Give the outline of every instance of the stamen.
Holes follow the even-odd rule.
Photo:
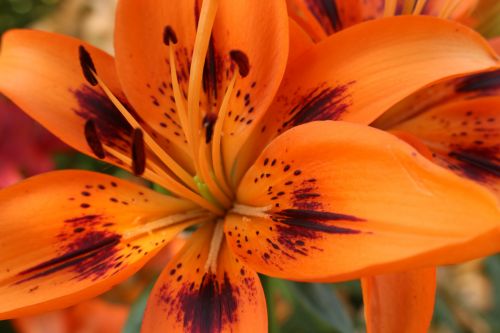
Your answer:
[[[218,185],[213,178],[210,168],[212,164],[209,154],[209,147],[207,143],[201,142],[200,144],[198,161],[199,159],[199,170],[201,177],[206,185],[207,185],[210,192],[220,204],[226,208],[229,208],[231,205],[231,201],[229,197],[220,189]]]
[[[427,0],[417,0],[417,1],[413,10],[413,15],[420,15],[424,7],[427,2]]]
[[[231,212],[241,215],[245,216],[249,216],[261,218],[267,218],[270,216],[267,212],[271,210],[273,206],[271,205],[266,206],[262,207],[255,207],[238,204],[235,203],[232,209],[231,208]]]
[[[233,50],[231,51],[230,52],[230,56],[233,62],[234,61],[237,65],[239,70],[239,73],[243,79],[245,77],[249,74],[250,68],[249,60],[247,55],[243,52],[239,50]]]
[[[219,216],[224,215],[224,211],[218,207],[217,207],[202,197],[197,193],[190,191],[175,180],[161,168],[155,164],[150,159],[146,161],[148,167],[145,171],[144,176],[149,179],[173,192],[173,193],[193,202],[213,213]],[[111,147],[106,146],[105,148],[108,153],[129,165],[132,165],[132,160],[127,156],[116,150]]]
[[[192,147],[194,157],[198,156],[197,149],[197,138],[200,132],[201,117],[200,112],[200,96],[202,89],[203,71],[205,60],[211,36],[211,33],[215,18],[218,6],[218,0],[205,0],[202,4],[195,41],[190,71],[188,95],[188,101],[190,136],[190,140]]]
[[[176,60],[173,43],[169,47],[169,53],[170,65],[171,79],[175,102],[177,111],[182,128],[188,142],[189,143],[191,139],[190,134],[186,109],[185,99],[181,91],[180,85],[178,79],[176,65]]]
[[[193,220],[193,223],[198,222],[200,218],[207,219],[209,216],[205,210],[194,210],[183,213],[171,215],[151,222],[147,222],[146,224],[140,225],[131,230],[129,230],[123,234],[123,238],[127,240],[146,234],[150,234],[154,232],[171,226],[176,224],[183,223]]]
[[[441,18],[445,19],[449,18],[449,17],[457,7],[459,5],[459,1],[457,0],[447,0],[441,8],[441,10],[438,16]]]
[[[164,151],[161,147],[147,132],[143,130],[144,136],[144,141],[166,166],[188,186],[193,190],[196,191],[196,186],[191,176],[170,156]],[[96,78],[100,86],[107,96],[117,109],[126,119],[132,127],[142,129],[142,126],[137,121],[113,94],[100,78],[96,74]]]
[[[145,170],[146,162],[145,144],[143,137],[143,133],[141,129],[134,129],[132,147],[132,169],[135,175],[138,176],[143,174]]]
[[[397,0],[385,0],[384,12],[383,16],[386,17],[395,16],[396,11],[397,7]]]
[[[236,76],[235,74],[229,83],[221,104],[214,130],[212,146],[212,151],[213,167],[215,176],[217,181],[221,187],[224,192],[230,196],[231,190],[228,184],[224,170],[222,154],[222,132],[225,119],[228,112],[229,107],[229,103],[233,92],[236,80]]]
[[[84,134],[88,145],[94,154],[100,159],[104,159],[106,155],[102,144],[99,138],[96,127],[95,122],[92,120],[87,120],[84,127]]]
[[[224,236],[224,220],[218,220],[215,225],[213,234],[208,255],[207,260],[205,264],[205,272],[211,271],[212,273],[216,273],[217,267],[217,263],[218,257]]]
[[[211,142],[213,134],[214,126],[217,119],[217,115],[213,113],[208,113],[203,119],[203,126],[205,129],[205,141],[207,145]]]
[[[82,71],[84,76],[88,83],[92,85],[93,86],[97,86],[98,82],[94,74],[95,73],[97,73],[94,63],[90,55],[86,49],[85,50],[84,46],[80,45],[79,48],[79,59]]]
[[[171,44],[169,43],[176,44],[178,43],[177,37],[174,31],[171,26],[166,26],[164,29],[163,40],[165,44],[165,45],[169,46]]]

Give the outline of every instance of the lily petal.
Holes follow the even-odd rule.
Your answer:
[[[420,139],[433,153],[433,159],[439,164],[460,175],[475,181],[491,189],[500,199],[500,119],[497,114],[500,107],[500,96],[486,97],[444,104],[420,114],[401,123],[394,127],[393,130],[411,133]]]
[[[411,271],[391,274],[368,277],[362,279],[363,298],[364,304],[367,332],[372,333],[378,333],[399,332],[404,326],[404,331],[408,333],[416,333],[427,332],[430,325],[433,313],[436,287],[436,268],[426,268]]]
[[[281,88],[271,110],[281,129],[309,121],[326,119],[343,120],[368,124],[397,102],[423,86],[441,78],[498,66],[497,56],[484,39],[473,31],[456,23],[429,17],[404,16],[388,18],[358,25],[334,35],[323,42],[318,44],[288,68]]]
[[[500,70],[486,70],[451,78],[440,80],[422,88],[398,102],[374,121],[370,124],[378,128],[388,130],[407,120],[417,116],[441,105],[488,96],[500,96]]]
[[[267,332],[267,314],[264,294],[257,274],[232,254],[224,240],[218,257],[216,272],[204,269],[215,223],[210,223],[203,226],[194,234],[181,252],[168,265],[158,279],[149,299],[142,327],[142,332],[152,333],[157,332],[263,332]]]
[[[172,238],[184,228],[192,223],[187,222],[150,232],[137,232],[145,223],[196,208],[189,202],[165,196],[140,186],[110,176],[84,171],[58,171],[34,177],[0,192],[0,291],[2,298],[0,305],[0,319],[24,316],[65,307],[95,296],[109,289],[134,273]]]
[[[269,106],[278,88],[285,69],[288,53],[288,19],[284,2],[278,1],[247,1],[224,0],[219,2],[206,58],[204,62],[202,110],[205,114],[218,114],[227,88],[235,75],[237,76],[224,125],[222,143],[225,168],[229,172],[236,153]],[[200,10],[199,1],[192,0],[186,1],[125,0],[120,2],[117,13],[116,55],[118,72],[125,91],[133,104],[152,125],[156,129],[181,146],[185,138],[177,125],[183,120],[172,113],[187,113],[178,109],[186,106],[191,63],[195,60],[192,55]],[[173,91],[171,69],[175,62],[181,94],[176,97]],[[200,118],[199,128],[191,129],[196,139],[203,137]],[[166,30],[175,38],[175,42],[165,42]],[[170,47],[175,49],[175,59],[170,59]],[[167,114],[175,123],[165,120]]]
[[[65,142],[80,151],[91,156],[102,158],[101,153],[105,156],[106,161],[129,170],[133,167],[114,155],[97,152],[95,146],[104,145],[104,152],[108,146],[131,159],[131,149],[133,129],[99,87],[92,86],[85,77],[80,60],[91,62],[101,78],[118,99],[127,105],[126,99],[120,87],[114,68],[114,61],[112,57],[86,43],[70,37],[45,32],[25,30],[13,30],[3,35],[0,62],[0,91],[12,100],[25,112]],[[88,127],[89,121],[93,121],[93,126]],[[84,55],[88,60],[81,60]]]
[[[302,25],[305,30],[309,32],[312,37],[316,42],[331,34],[340,30],[365,21],[382,18],[385,15],[392,16],[392,15],[415,14],[438,16],[453,19],[460,19],[465,21],[477,5],[478,0],[464,0],[454,3],[444,0],[431,0],[423,1],[409,0],[396,0],[392,1],[378,0],[365,1],[363,0],[287,0],[289,15]],[[390,7],[390,2],[393,2],[393,8]],[[385,8],[389,6],[389,11]]]
[[[190,64],[196,30],[195,10],[197,1],[184,1],[124,0],[118,3],[116,14],[115,48],[116,52],[116,68],[125,93],[142,118],[163,136],[171,142],[169,154],[191,171],[194,167],[190,158],[186,138],[181,127],[180,111],[177,107],[171,73],[171,61],[175,62],[176,73],[181,96],[179,104],[183,105],[187,96]],[[168,44],[175,43],[175,60],[170,59]]]
[[[239,169],[234,173],[240,175],[255,158],[256,147],[265,147],[273,137],[294,126],[317,120],[343,120],[365,124],[369,124],[397,102],[421,88],[439,79],[463,73],[487,69],[498,65],[497,57],[486,41],[473,31],[456,23],[423,16],[401,16],[366,22],[342,31],[317,44],[296,61],[288,66],[283,82],[273,104],[259,127],[239,157]]]
[[[290,46],[289,50],[288,63],[292,63],[298,58],[306,51],[314,45],[312,40],[309,36],[300,26],[297,22],[290,18],[289,23]]]
[[[336,281],[433,265],[454,263],[498,252],[500,210],[495,197],[483,188],[440,167],[419,154],[415,149],[391,135],[373,128],[345,122],[324,121],[310,123],[291,129],[273,141],[260,156],[244,177],[237,192],[237,203],[227,220],[225,230],[231,248],[258,272],[274,276],[299,280]],[[239,242],[238,233],[249,242]]]

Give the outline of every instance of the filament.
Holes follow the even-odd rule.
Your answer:
[[[123,238],[127,240],[146,234],[150,234],[154,232],[171,226],[176,224],[183,223],[190,221],[194,224],[200,220],[200,218],[206,219],[208,214],[205,210],[194,210],[186,212],[167,216],[157,220],[143,224],[137,226],[132,229],[127,231],[123,234]]]
[[[235,73],[228,86],[220,107],[218,114],[217,120],[215,125],[212,140],[212,152],[213,166],[214,172],[216,179],[224,192],[229,195],[232,192],[228,184],[225,173],[223,167],[223,162],[221,144],[222,144],[223,126],[226,116],[228,112],[230,99],[232,95],[234,88],[236,80],[236,73]]]
[[[211,241],[208,255],[207,260],[205,264],[205,271],[215,273],[217,268],[217,263],[218,257],[224,236],[224,221],[219,219],[216,223],[213,233]]]

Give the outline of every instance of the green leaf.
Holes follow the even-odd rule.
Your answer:
[[[277,320],[276,313],[275,314],[276,306],[276,293],[277,289],[274,282],[276,280],[260,274],[261,283],[262,283],[267,305],[268,323],[268,333],[279,333],[281,332],[279,324]]]
[[[281,296],[292,304],[294,308],[294,312],[286,324],[282,327],[282,331],[287,332],[301,332],[305,331],[316,332],[332,332],[349,333],[354,331],[352,320],[346,312],[342,303],[339,299],[336,291],[333,285],[329,284],[307,283],[301,283],[275,279],[273,284],[280,292]]]
[[[132,305],[124,328],[122,333],[135,333],[140,332],[143,317],[149,296],[154,286],[154,282],[147,286]]]
[[[436,297],[436,300],[434,309],[433,320],[432,322],[433,326],[438,324],[447,326],[447,327],[451,332],[460,333],[464,332],[454,315],[447,302],[443,294],[438,290]]]
[[[493,287],[493,298],[494,302],[493,306],[490,311],[486,315],[486,317],[491,326],[492,332],[496,332],[500,331],[500,256],[492,256],[486,259],[484,263],[486,273],[490,280]]]

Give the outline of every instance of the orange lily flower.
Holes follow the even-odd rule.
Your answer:
[[[35,177],[0,192],[0,318],[5,319],[64,307],[99,294],[136,272],[182,229],[199,226],[177,256],[163,270],[150,297],[143,322],[143,332],[178,331],[207,332],[238,331],[261,332],[267,329],[265,298],[256,272],[300,281],[338,281],[458,262],[498,252],[500,211],[496,198],[482,187],[431,162],[416,149],[388,133],[366,126],[397,102],[421,88],[443,78],[498,68],[497,56],[479,35],[457,24],[429,17],[399,17],[361,23],[312,46],[304,34],[288,33],[298,28],[288,17],[285,1],[206,0],[202,1],[121,0],[117,10],[115,59],[83,42],[67,37],[33,31],[12,31],[3,36],[0,60],[0,90],[64,141],[83,152],[129,170],[169,189],[174,195],[167,196],[106,175],[81,171],[59,171]]]
[[[478,23],[472,18],[473,11],[481,0],[374,0],[370,1],[358,0],[287,0],[289,15],[310,35],[313,40],[318,41],[333,33],[365,21],[385,17],[397,15],[429,15],[458,20],[472,24]]]
[[[409,143],[434,162],[493,191],[498,198],[500,194],[500,123],[497,119],[497,110],[500,106],[500,71],[487,71],[450,79],[442,80],[411,95],[396,104],[370,124],[375,127],[389,131]],[[488,8],[498,4],[492,1],[448,1],[442,0],[420,1],[377,1],[369,2],[354,0],[319,1],[297,0],[288,0],[289,15],[298,23],[292,33],[296,33],[298,39],[304,40],[306,31],[309,35],[310,40],[321,41],[331,34],[356,23],[384,16],[411,14],[434,15],[464,22],[472,26],[478,23],[475,17],[488,12]],[[436,284],[435,269],[426,268],[402,273],[368,277],[362,279],[366,321],[369,332],[387,332],[398,331],[403,322],[407,332],[426,332],[432,317]],[[497,47],[498,42],[492,39],[491,46]],[[394,320],[396,312],[398,320]]]

